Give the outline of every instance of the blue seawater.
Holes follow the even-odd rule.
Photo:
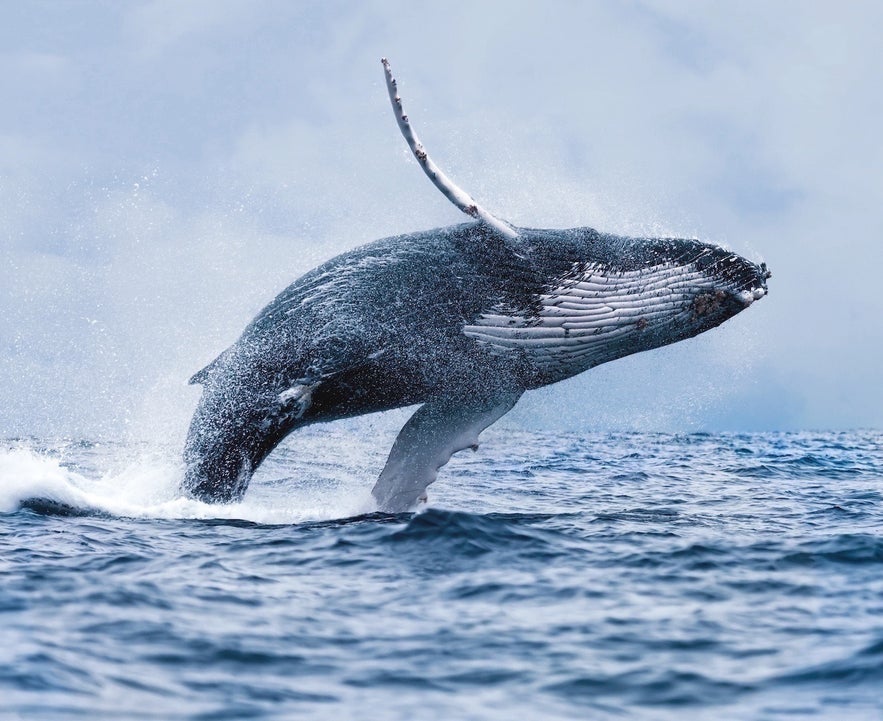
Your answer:
[[[418,514],[372,514],[366,496],[390,443],[366,433],[331,427],[307,429],[270,457],[241,504],[214,507],[177,497],[178,450],[126,444],[16,439],[0,443],[0,717],[11,719],[731,719],[883,719],[883,434],[876,432],[664,435],[641,433],[570,435],[491,429],[478,453],[457,456],[430,489],[429,504]]]

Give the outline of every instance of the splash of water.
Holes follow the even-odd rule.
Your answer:
[[[230,519],[272,525],[344,518],[374,511],[365,481],[352,474],[343,482],[312,483],[305,470],[292,463],[294,453],[284,453],[240,503],[208,504],[182,496],[179,489],[184,467],[174,449],[151,447],[132,448],[120,445],[113,449],[110,462],[98,467],[89,461],[95,446],[81,443],[50,447],[19,441],[0,449],[0,513],[12,513],[24,506],[48,507],[70,515],[95,514],[131,518],[174,519]],[[103,448],[99,451],[107,459],[107,451]]]

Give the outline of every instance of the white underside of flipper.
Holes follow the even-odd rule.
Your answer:
[[[402,429],[395,441],[386,464],[371,492],[380,510],[392,513],[405,512],[412,509],[425,494],[427,487],[436,479],[439,469],[446,464],[455,452],[477,447],[479,434],[514,407],[522,392],[516,391],[497,395],[491,399],[481,400],[464,398],[431,400],[418,409]]]

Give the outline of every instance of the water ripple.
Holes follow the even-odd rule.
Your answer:
[[[348,449],[308,462],[295,445],[271,457],[243,503],[212,507],[177,498],[178,452],[108,443],[14,439],[0,445],[0,694],[0,718],[254,719],[423,718],[494,719],[883,718],[883,436],[877,432],[772,434],[531,434],[491,431],[479,453],[455,458],[430,491],[430,505],[417,515],[366,513],[364,499],[382,457],[360,438],[336,438]],[[320,446],[318,431],[295,442]]]

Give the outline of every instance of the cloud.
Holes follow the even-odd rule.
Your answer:
[[[177,46],[187,45],[191,47],[206,43],[211,44],[217,41],[218,36],[239,35],[244,27],[253,27],[256,20],[267,13],[255,13],[253,4],[244,0],[192,0],[184,4],[173,0],[151,0],[133,5],[123,20],[123,31],[134,40],[136,51],[146,59],[155,59]]]

